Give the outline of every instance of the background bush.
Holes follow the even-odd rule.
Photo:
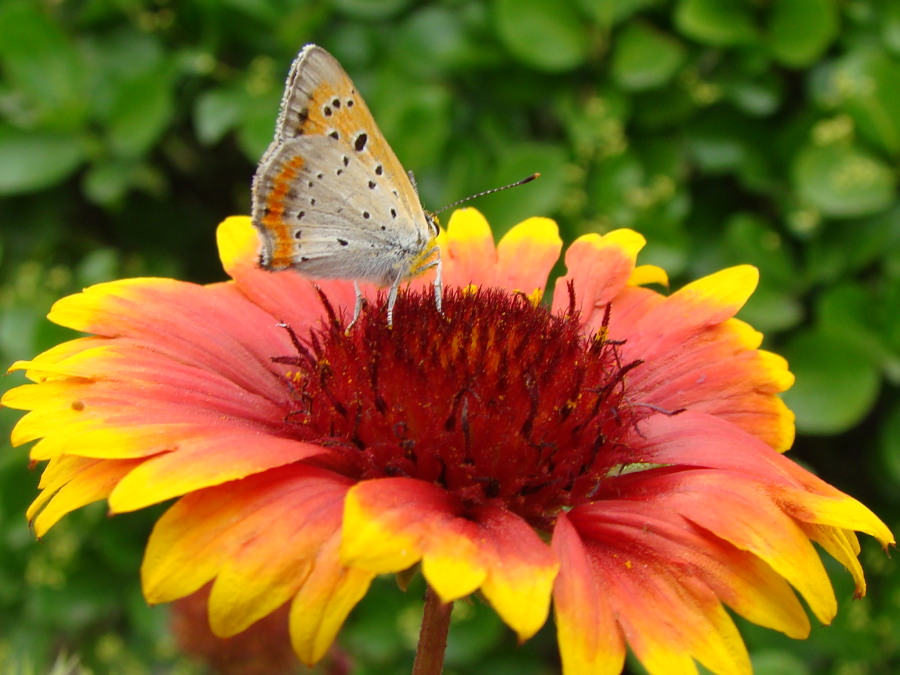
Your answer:
[[[900,154],[900,2],[872,0],[388,0],[72,1],[0,0],[0,261],[0,362],[29,357],[68,336],[43,318],[53,300],[93,283],[126,276],[162,275],[205,282],[223,279],[214,244],[214,226],[227,215],[249,212],[249,179],[272,134],[286,70],[301,45],[315,40],[333,52],[351,73],[405,167],[415,169],[424,203],[431,208],[540,170],[544,177],[531,185],[477,201],[499,234],[527,215],[556,217],[567,242],[585,232],[632,226],[650,239],[643,260],[667,267],[675,286],[726,265],[749,262],[762,270],[761,288],[741,315],[767,334],[767,346],[788,356],[798,380],[786,398],[798,416],[799,438],[791,456],[869,505],[900,532],[900,212],[896,173]],[[154,512],[106,518],[101,504],[72,515],[37,545],[23,520],[39,473],[27,470],[27,448],[0,454],[0,668],[4,672],[45,672],[60,653],[102,672],[189,672],[167,636],[165,609],[148,610],[140,596],[137,569]],[[851,580],[841,571],[834,574],[842,609],[835,624],[798,643],[758,628],[745,630],[759,673],[892,673],[900,669],[900,587],[876,544],[863,541],[870,588],[865,602],[851,602]],[[448,668],[467,673],[544,673],[556,669],[552,629],[517,650],[508,631],[476,602],[454,624]],[[385,585],[355,612],[341,643],[364,664],[358,672],[407,672],[420,597]],[[19,413],[2,409],[4,436]]]

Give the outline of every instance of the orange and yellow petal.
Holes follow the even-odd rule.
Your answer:
[[[446,603],[479,589],[503,619],[525,640],[544,624],[548,613],[552,583],[558,567],[549,549],[525,521],[505,511],[487,507],[464,514],[457,500],[439,487],[421,481],[397,478],[366,481],[351,489],[346,502],[342,556],[347,564],[379,573],[402,571],[421,560],[424,577]]]
[[[334,551],[340,532],[344,499],[350,480],[323,470],[297,465],[225,485],[195,492],[181,499],[157,522],[148,544],[142,571],[144,593],[149,602],[166,602],[191,594],[213,579],[209,600],[210,625],[220,637],[237,634],[262,617],[302,594],[311,613],[305,619],[308,632],[333,635],[332,627],[340,625],[350,608],[315,612],[308,599],[319,594],[324,570],[316,568],[334,568]],[[363,581],[366,589],[372,574],[332,569],[329,573]],[[328,608],[335,600],[320,597],[318,605]],[[328,649],[318,638],[314,651]]]
[[[262,247],[258,232],[252,224],[251,218],[247,216],[231,216],[220,223],[216,231],[216,237],[218,252],[223,268],[229,276],[233,278],[245,270],[255,270],[258,266],[259,257]]]
[[[711,590],[693,577],[683,578],[669,562],[649,559],[629,570],[623,565],[613,563],[614,571],[608,567],[611,602],[621,610],[618,620],[631,649],[647,670],[654,675],[696,674],[695,660],[714,672],[724,674],[749,675],[751,671],[749,656],[734,623]]]
[[[752,267],[741,266],[714,274],[691,284],[667,297],[644,288],[626,287],[611,301],[608,328],[610,338],[623,341],[621,351],[624,362],[640,361],[641,365],[629,372],[628,384],[633,400],[669,411],[688,408],[719,416],[756,435],[781,452],[788,449],[794,440],[794,416],[777,395],[791,386],[793,378],[784,359],[758,348],[762,335],[734,317],[755,287],[759,273]]]
[[[699,577],[690,574],[690,563],[673,565],[667,551],[655,552],[652,547],[659,541],[651,537],[643,546],[638,533],[643,529],[654,531],[654,522],[617,522],[613,512],[606,527],[585,533],[576,524],[592,563],[605,579],[609,602],[614,608],[618,625],[633,652],[651,674],[696,673],[695,660],[717,673],[750,673],[750,665],[748,655],[735,627],[712,588]],[[616,535],[623,537],[622,543],[609,540]]]
[[[622,671],[626,654],[625,639],[616,621],[615,612],[605,588],[607,581],[593,564],[579,535],[563,513],[558,520],[553,534],[552,547],[560,563],[560,570],[554,584],[553,595],[554,615],[563,670],[567,675],[617,675]]]
[[[63,517],[69,513],[88,504],[107,498],[119,481],[138,464],[141,460],[124,460],[118,461],[102,460],[80,457],[64,457],[51,460],[42,474],[39,486],[41,492],[25,513],[34,526],[36,536],[43,537],[50,528]]]
[[[694,527],[688,516],[662,502],[664,493],[644,484],[640,490],[622,490],[619,498],[577,508],[557,524],[553,546],[562,563],[554,601],[560,628],[560,651],[573,665],[573,672],[616,672],[617,660],[609,660],[623,649],[613,637],[621,634],[651,673],[694,672],[694,659],[717,672],[748,672],[747,652],[722,606],[723,602],[753,622],[785,632],[793,637],[805,637],[810,627],[804,610],[784,579],[760,558],[733,545],[701,527]],[[602,633],[590,628],[598,619],[603,627]]]
[[[555,222],[547,218],[532,217],[518,224],[507,232],[497,245],[497,264],[496,275],[493,281],[494,286],[520,292],[530,296],[541,293],[546,286],[549,273],[557,261],[562,247],[562,242]]]
[[[530,218],[516,225],[495,245],[491,229],[483,215],[474,208],[464,208],[453,212],[446,229],[437,240],[442,252],[443,282],[445,287],[498,287],[538,297],[546,285],[548,274],[558,259],[562,244],[556,223],[548,218]]]
[[[780,469],[794,481],[794,486],[771,485],[772,494],[789,514],[799,522],[811,525],[822,525],[830,527],[850,536],[854,543],[850,546],[856,554],[860,551],[853,531],[863,532],[877,539],[885,548],[896,543],[890,530],[870,509],[796,464],[780,457],[777,461]]]
[[[553,308],[557,311],[566,311],[570,303],[568,284],[572,283],[576,304],[574,310],[579,312],[586,326],[595,328],[599,326],[607,304],[627,286],[635,270],[637,255],[646,242],[643,236],[633,230],[619,229],[604,235],[590,234],[579,237],[565,253],[566,275],[557,281],[553,301]]]
[[[309,666],[321,659],[333,642],[346,617],[366,593],[375,574],[369,571],[345,566],[341,559],[341,534],[337,534],[323,543],[309,575],[295,596],[291,606],[289,622],[292,645],[299,658]]]
[[[663,268],[654,265],[637,265],[628,280],[629,286],[639,286],[651,284],[656,284],[664,286],[669,286],[669,280],[668,275]]]
[[[438,240],[442,255],[442,273],[445,285],[465,287],[472,285],[479,287],[491,283],[493,279],[497,262],[497,253],[492,232],[484,216],[474,208],[462,208],[453,212],[449,220],[446,230],[442,232]]]
[[[821,516],[808,509],[805,522],[793,515],[801,506],[821,502],[813,495],[804,498],[793,464],[761,442],[732,425],[710,416],[687,412],[674,416],[658,416],[641,423],[640,436],[635,435],[635,448],[643,461],[668,467],[626,474],[607,480],[597,496],[619,498],[633,490],[637,500],[650,499],[660,509],[675,512],[740,550],[749,552],[763,561],[801,593],[819,620],[828,623],[837,609],[829,580],[815,550],[809,542],[809,524],[827,525],[827,515],[839,509],[822,510]],[[867,508],[832,488],[826,494],[843,503],[843,517],[838,523],[841,528],[876,532],[887,543],[893,541],[887,529]],[[676,467],[696,467],[688,471]]]
[[[113,511],[132,510],[194,490],[244,477],[317,454],[323,449],[287,438],[285,414],[293,405],[285,367],[273,363],[272,356],[293,353],[290,338],[273,317],[251,303],[230,284],[205,287],[162,279],[142,279],[102,284],[56,302],[50,315],[62,325],[95,332],[102,337],[80,338],[13,367],[24,370],[39,383],[13,388],[3,397],[3,404],[28,411],[11,435],[15,444],[38,440],[31,452],[35,461],[70,456],[112,460],[145,459],[131,465],[115,487],[106,486]],[[67,507],[69,490],[58,490],[67,479],[60,475],[50,496],[35,503],[51,508],[52,520]]]
[[[239,479],[296,462],[325,452],[321,446],[251,431],[230,431],[219,434],[211,432],[204,435],[183,439],[174,450],[148,459],[123,478],[110,495],[109,501],[111,512],[125,512],[134,510],[197,490]]]

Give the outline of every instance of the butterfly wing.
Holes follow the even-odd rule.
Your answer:
[[[302,50],[292,66],[280,110],[275,138],[261,161],[254,180],[252,218],[264,242],[260,262],[267,269],[294,268],[313,277],[359,279],[387,285],[412,272],[424,252],[431,248],[437,227],[423,209],[411,181],[375,123],[363,99],[337,60],[319,46],[309,45]]]

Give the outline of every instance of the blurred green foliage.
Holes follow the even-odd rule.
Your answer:
[[[247,212],[253,166],[271,138],[285,73],[299,47],[314,40],[332,51],[352,74],[404,165],[415,170],[425,205],[434,207],[540,170],[542,180],[477,202],[499,233],[531,214],[556,217],[568,242],[583,232],[635,227],[650,239],[643,260],[666,266],[676,285],[724,266],[748,262],[761,268],[761,286],[742,316],[767,334],[767,345],[788,357],[798,381],[787,397],[801,434],[792,455],[869,505],[900,531],[900,203],[897,186],[900,145],[900,2],[893,0],[384,0],[74,1],[0,0],[0,362],[26,358],[68,337],[43,318],[54,299],[101,280],[151,274],[205,281],[222,279],[214,244],[214,226],[227,215]],[[175,654],[162,609],[148,610],[139,596],[137,568],[154,512],[106,519],[100,506],[72,515],[37,545],[23,518],[38,479],[21,447],[0,455],[0,671],[5,672],[133,672],[198,672]],[[891,673],[900,669],[900,588],[876,546],[866,541],[863,553],[871,583],[867,600],[851,604],[846,574],[835,573],[843,609],[835,625],[800,643],[748,626],[746,633],[759,673]],[[555,671],[552,630],[517,650],[495,618],[476,603],[454,624],[447,672],[544,673]],[[398,623],[420,604],[386,584],[378,587],[351,619],[342,643],[364,663],[358,672],[407,672],[411,647]],[[0,409],[4,436],[19,415]]]

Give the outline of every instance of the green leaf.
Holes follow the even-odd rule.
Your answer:
[[[502,158],[490,184],[483,186],[484,189],[505,185],[523,178],[534,172],[540,172],[542,177],[530,183],[481,198],[472,205],[482,211],[488,219],[497,238],[518,222],[534,216],[546,216],[558,211],[565,187],[565,169],[568,159],[564,146],[546,143],[522,142],[512,146]]]
[[[442,85],[420,83],[413,87],[408,87],[401,97],[395,93],[408,84],[409,78],[401,73],[389,72],[380,77],[376,91],[368,98],[379,125],[398,157],[407,169],[414,169],[437,164],[444,153],[450,134],[450,120],[452,100],[448,91]]]
[[[900,277],[899,272],[889,273],[890,268],[900,271],[900,228],[896,227],[900,219],[900,205],[895,201],[891,208],[874,216],[850,220],[832,220],[823,222],[815,237],[808,239],[803,249],[805,260],[803,275],[807,283],[831,285],[842,279],[881,268],[886,273],[873,276],[884,284],[891,276]],[[900,312],[895,313],[900,318]]]
[[[900,484],[900,403],[895,402],[892,408],[888,413],[880,431],[878,446],[881,464],[888,473],[893,484]]]
[[[442,76],[446,71],[466,62],[477,49],[469,40],[460,13],[445,7],[426,7],[412,14],[399,28],[395,43],[397,54],[412,72],[427,77]]]
[[[771,132],[764,123],[737,113],[728,107],[720,106],[695,119],[688,127],[686,137],[692,156],[707,173],[736,173],[744,182],[755,185],[765,181],[771,171],[768,167],[772,155],[766,151]]]
[[[746,263],[756,266],[760,271],[761,283],[776,284],[786,287],[797,283],[797,262],[791,255],[785,241],[774,226],[756,213],[740,212],[733,215],[724,226],[724,243],[731,257],[725,264]]]
[[[813,96],[823,108],[840,110],[850,115],[864,138],[895,155],[900,153],[900,69],[895,61],[879,50],[866,48],[855,50],[843,58],[814,72],[812,83]]]
[[[544,0],[494,0],[493,6],[495,22],[500,39],[514,56],[533,67],[550,72],[560,72],[570,70],[582,64],[588,56],[589,44],[584,22],[567,0],[549,3]]]
[[[769,21],[767,39],[771,52],[776,59],[785,65],[798,68],[809,65],[821,57],[838,34],[839,27],[837,10],[832,0],[779,0],[772,4],[772,11]]]
[[[173,92],[174,82],[169,69],[163,63],[159,66],[120,84],[115,93],[115,99],[110,109],[108,123],[108,138],[114,154],[124,157],[135,158],[143,156],[164,133],[174,112]]]
[[[780,289],[764,284],[762,279],[760,285],[740,311],[739,318],[743,319],[755,328],[766,334],[782,332],[795,327],[804,320],[804,309],[800,301],[792,294]]]
[[[585,13],[590,16],[600,25],[604,27],[611,27],[623,21],[642,9],[655,4],[657,0],[577,0],[580,9]]]
[[[900,354],[894,353],[888,343],[889,331],[885,330],[885,326],[897,312],[885,307],[882,296],[866,285],[848,282],[844,282],[833,286],[825,290],[818,299],[816,313],[820,325],[832,335],[838,335],[849,342],[857,344],[884,373],[889,378],[894,379],[900,372]]]
[[[700,42],[715,46],[732,46],[754,44],[757,40],[757,31],[754,25],[750,3],[740,0],[681,0],[675,12],[675,21],[681,32]]]
[[[822,330],[812,330],[794,335],[783,351],[796,378],[796,384],[784,394],[786,404],[797,414],[797,430],[802,433],[827,435],[841,433],[856,425],[870,412],[878,394],[880,381],[878,371],[867,352],[856,343]]]
[[[823,215],[835,217],[849,217],[873,214],[889,207],[895,198],[895,178],[892,169],[873,156],[859,148],[848,144],[833,144],[825,146],[808,146],[800,151],[795,158],[792,169],[792,176],[795,188],[804,200],[819,210]]]
[[[685,61],[685,49],[677,40],[645,23],[633,22],[624,27],[615,39],[611,70],[612,77],[626,90],[643,90],[657,87],[669,81]]]
[[[114,248],[100,248],[92,251],[80,260],[75,270],[75,278],[79,287],[86,287],[96,284],[113,280],[119,276],[121,267],[121,253]]]
[[[43,189],[59,183],[73,173],[85,160],[87,155],[84,145],[79,137],[71,134],[47,131],[24,131],[5,126],[0,126],[0,194],[11,194],[31,192]]]
[[[276,120],[281,98],[281,91],[271,90],[249,102],[244,114],[237,132],[238,145],[246,157],[254,163],[258,161],[273,140]]]
[[[768,116],[777,110],[784,96],[784,85],[776,72],[768,71],[757,77],[749,78],[739,76],[724,83],[725,93],[728,99],[743,112],[754,117]]]
[[[767,649],[769,650],[751,650],[753,670],[757,675],[815,675],[811,665],[798,655],[786,650]]]
[[[639,208],[633,195],[645,185],[647,179],[645,170],[641,161],[633,151],[629,150],[618,155],[607,158],[600,162],[590,178],[587,187],[591,211],[601,215],[613,227],[633,227]]]
[[[900,253],[897,252],[900,247],[895,247],[892,259],[888,258],[884,267],[893,267],[895,275],[888,283],[888,287],[884,292],[882,300],[886,309],[886,324],[883,334],[885,342],[896,356],[900,360],[900,312],[890,311],[894,308],[900,307],[900,276],[896,276],[896,270],[900,270]],[[887,374],[895,384],[900,382],[900,370],[896,370]]]
[[[334,0],[333,4],[340,11],[350,17],[363,20],[385,19],[394,16],[410,4],[411,0]]]
[[[882,7],[883,14],[881,24],[882,41],[891,52],[896,55],[900,54],[900,4],[893,2]]]
[[[41,3],[12,1],[0,7],[0,62],[5,75],[27,99],[29,105],[33,106],[42,126],[58,130],[72,130],[80,128],[85,121],[89,99],[85,94],[85,65],[66,34],[41,9]]]
[[[234,89],[217,89],[204,92],[199,96],[194,109],[194,126],[200,142],[206,145],[211,145],[221,140],[223,136],[237,126],[248,104],[249,95],[244,87]]]
[[[649,92],[633,94],[634,98],[634,120],[643,130],[665,128],[677,128],[689,121],[696,114],[698,106],[688,90],[675,79],[666,86]]]
[[[89,169],[84,176],[82,185],[86,197],[97,204],[108,206],[119,204],[134,182],[135,174],[135,168],[132,163],[126,160],[114,160],[96,164]]]

